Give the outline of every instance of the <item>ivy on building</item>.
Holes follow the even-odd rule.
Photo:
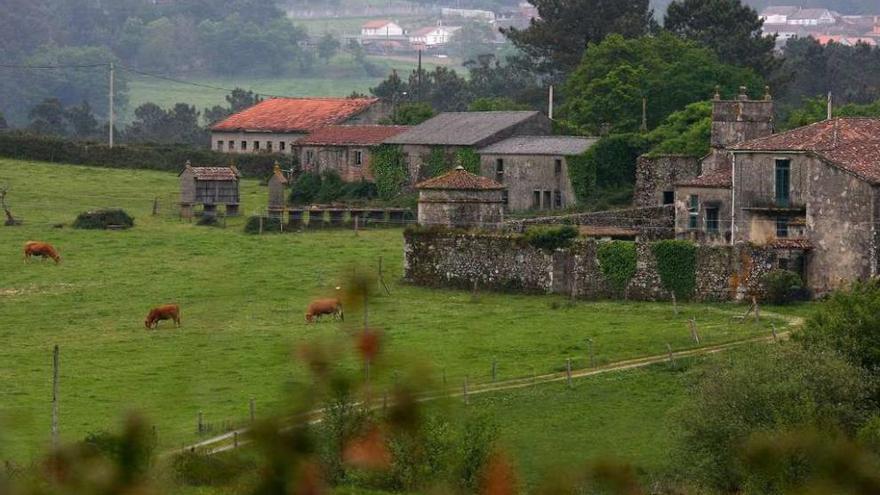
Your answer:
[[[693,296],[696,283],[696,246],[689,241],[671,240],[664,240],[654,243],[652,247],[657,263],[657,268],[663,287],[673,293],[677,298],[687,299]]]
[[[462,167],[469,172],[479,175],[480,171],[480,157],[474,149],[470,148],[460,148],[456,153],[456,165]]]
[[[381,145],[372,152],[371,163],[371,167],[375,182],[379,198],[386,201],[392,200],[398,197],[402,192],[408,181],[408,171],[402,150],[399,146],[385,145]]]
[[[635,274],[637,266],[637,250],[634,242],[628,241],[612,241],[600,243],[597,250],[597,256],[601,270],[606,280],[613,289],[618,292],[623,292]]]

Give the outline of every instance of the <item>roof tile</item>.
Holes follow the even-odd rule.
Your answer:
[[[296,141],[296,145],[320,145],[355,146],[359,145],[368,146],[378,145],[387,139],[397,135],[409,129],[409,126],[356,125],[348,126],[330,126],[319,129]]]
[[[365,111],[372,105],[379,101],[377,98],[273,98],[259,103],[247,109],[233,115],[213,126],[211,130],[232,132],[239,131],[275,132],[307,132],[330,125],[338,124]]]
[[[489,178],[473,174],[458,166],[457,168],[445,174],[422,182],[416,185],[417,189],[463,190],[495,190],[504,189],[505,187],[499,183]]]

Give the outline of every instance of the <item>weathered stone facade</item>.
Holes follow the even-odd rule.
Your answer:
[[[490,179],[472,174],[458,166],[454,171],[421,183],[416,186],[419,191],[418,216],[418,224],[424,226],[437,226],[458,228],[499,229],[503,226],[504,204],[502,196],[505,187]]]
[[[532,210],[550,210],[567,208],[576,205],[576,200],[571,182],[569,178],[567,156],[557,156],[481,154],[480,176],[493,178],[507,187],[506,209],[512,212]]]
[[[298,147],[301,166],[304,171],[319,173],[330,170],[337,172],[344,181],[349,182],[366,181],[373,182],[373,176],[369,166],[372,148],[364,146],[314,146],[304,145]]]
[[[675,232],[674,228],[675,212],[673,205],[634,208],[556,216],[531,218],[506,221],[505,229],[515,232],[524,232],[527,227],[535,225],[555,225],[566,224],[582,226],[603,227],[612,227],[635,230],[642,239],[669,239],[674,237]]]
[[[730,244],[732,236],[731,215],[731,191],[729,187],[691,186],[679,185],[675,190],[675,230],[677,238],[689,240],[706,244]]]
[[[576,240],[571,247],[552,251],[539,249],[528,244],[520,234],[461,233],[430,231],[406,231],[405,236],[405,279],[413,283],[425,286],[470,289],[476,284],[480,289],[534,293],[559,294],[585,299],[621,298],[646,301],[667,300],[672,297],[661,281],[651,243],[638,241],[636,272],[622,295],[612,289],[603,275],[597,252],[601,241],[589,240]],[[733,246],[698,246],[695,264],[695,299],[702,301],[729,301],[760,292],[760,279],[773,264],[774,252],[745,244]]]
[[[700,160],[696,157],[685,155],[661,155],[655,156],[643,155],[637,159],[633,203],[634,207],[648,207],[673,204],[675,187],[678,182],[695,178],[700,174]]]

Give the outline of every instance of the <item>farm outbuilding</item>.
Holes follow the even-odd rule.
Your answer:
[[[500,228],[503,221],[504,202],[502,197],[505,187],[492,179],[471,173],[459,166],[455,170],[421,183],[415,187],[419,190],[418,213],[418,224],[430,226],[435,225],[458,228],[476,228],[495,229]]]
[[[289,182],[281,169],[277,161],[274,166],[274,171],[268,182],[268,209],[270,216],[279,216],[283,214],[286,204],[286,192]]]
[[[193,167],[188,161],[183,171],[179,174],[181,186],[181,217],[190,218],[193,214],[194,207],[200,203],[203,207],[203,215],[212,216],[216,215],[217,205],[223,205],[227,216],[238,216],[240,200],[239,185],[240,173],[234,166],[224,167]]]

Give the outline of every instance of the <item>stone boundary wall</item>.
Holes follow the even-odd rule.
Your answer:
[[[672,299],[669,291],[662,286],[651,242],[636,242],[637,256],[636,272],[623,294],[616,292],[609,286],[601,269],[597,251],[600,240],[577,240],[568,248],[551,251],[534,248],[521,235],[496,233],[469,233],[454,231],[425,231],[407,230],[405,234],[405,280],[420,286],[471,289],[475,286],[480,290],[541,294],[561,294],[587,300],[625,298],[630,300],[653,301]],[[695,301],[727,301],[739,299],[760,290],[759,280],[769,268],[772,252],[748,245],[731,246],[697,246],[695,267],[696,279]]]
[[[509,220],[505,222],[505,228],[511,232],[522,233],[530,226],[568,224],[574,225],[604,227],[615,227],[636,230],[643,237],[649,239],[675,239],[675,212],[674,205],[632,208],[565,215]]]

